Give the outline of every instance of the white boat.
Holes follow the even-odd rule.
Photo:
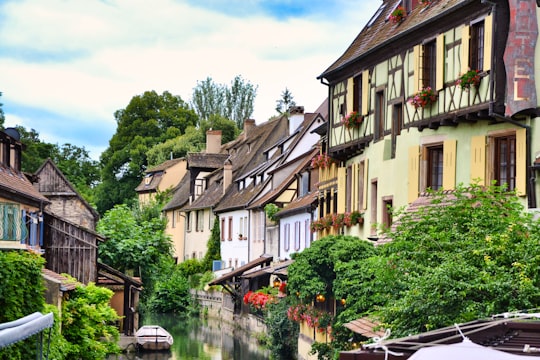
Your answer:
[[[173,337],[164,329],[160,326],[156,325],[145,325],[138,329],[135,335],[138,346],[144,350],[160,351],[161,350],[169,350],[171,345],[173,344]]]

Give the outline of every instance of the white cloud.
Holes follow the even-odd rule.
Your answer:
[[[344,12],[336,19],[322,13],[299,19],[295,18],[279,21],[271,17],[263,17],[259,11],[252,17],[234,17],[170,0],[118,0],[102,1],[29,0],[8,2],[1,8],[3,27],[0,36],[0,87],[8,125],[18,121],[37,130],[40,134],[57,134],[60,143],[67,142],[91,149],[95,158],[106,148],[115,130],[114,112],[126,106],[131,98],[148,90],[169,91],[188,101],[197,82],[209,76],[216,82],[228,83],[238,74],[258,87],[254,117],[260,123],[275,114],[275,103],[286,86],[291,91],[298,105],[304,105],[307,111],[314,111],[327,95],[327,88],[315,78],[344,52],[379,4],[372,1],[341,1],[339,5]],[[59,119],[71,119],[62,129],[51,129],[54,123],[39,123],[39,112],[38,108],[49,114],[57,114]],[[99,144],[77,136],[76,126],[99,131]],[[10,106],[33,108],[32,119],[11,111]]]

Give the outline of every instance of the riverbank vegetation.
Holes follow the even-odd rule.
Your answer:
[[[297,296],[299,303],[310,304],[319,293],[343,306],[336,306],[336,316],[332,324],[332,341],[327,344],[315,343],[313,349],[319,350],[319,359],[333,359],[339,351],[351,349],[355,343],[369,340],[344,329],[344,323],[363,317],[368,317],[378,322],[381,328],[391,329],[393,337],[405,336],[511,311],[535,308],[540,302],[540,257],[537,250],[540,239],[540,223],[524,210],[516,196],[497,186],[483,187],[475,185],[471,187],[460,186],[453,192],[433,192],[429,197],[429,204],[413,212],[401,210],[394,213],[395,227],[386,231],[385,235],[391,242],[375,247],[368,242],[345,236],[330,236],[318,240],[309,248],[298,254],[289,269],[289,296]]]

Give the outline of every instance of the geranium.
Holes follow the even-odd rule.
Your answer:
[[[311,162],[311,166],[314,168],[324,168],[329,167],[335,161],[326,154],[324,152],[323,154],[319,154],[314,157]]]
[[[249,304],[255,308],[258,309],[264,309],[267,303],[273,301],[274,299],[275,298],[271,295],[260,292],[254,292],[250,290],[244,296],[243,300],[245,304]]]
[[[333,314],[314,308],[314,307],[301,304],[289,307],[287,313],[287,317],[292,321],[299,323],[303,321],[311,328],[317,328],[318,332],[324,333],[325,332],[330,332],[332,323],[334,318]]]
[[[423,107],[422,108],[432,105],[435,101],[436,103],[438,96],[436,92],[430,87],[428,86],[417,92],[409,101],[415,108]]]
[[[363,117],[355,111],[353,111],[343,118],[342,122],[347,129],[356,128],[360,126],[361,125],[363,121]]]
[[[479,70],[470,70],[465,73],[466,74],[461,75],[459,79],[456,81],[456,85],[460,85],[462,89],[468,90],[471,86],[478,87],[480,83],[481,79],[480,75],[479,74]]]
[[[325,216],[311,222],[310,227],[312,232],[320,231],[329,229],[333,227],[337,229],[343,226],[349,227],[354,225],[363,223],[363,213],[356,211],[351,212],[347,212],[339,214],[328,214]]]
[[[398,23],[402,21],[406,16],[406,11],[404,7],[402,6],[398,6],[391,14],[389,17],[390,21],[391,21],[394,23]]]

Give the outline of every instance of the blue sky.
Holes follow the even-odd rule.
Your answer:
[[[211,77],[215,82],[227,84],[238,74],[258,87],[253,117],[260,123],[274,115],[276,101],[285,87],[291,91],[297,104],[304,106],[306,112],[314,111],[327,96],[327,88],[315,78],[343,53],[380,4],[381,0],[305,0],[65,0],[0,0],[0,90],[7,127],[17,125],[36,130],[44,141],[61,145],[67,143],[86,148],[96,160],[116,130],[115,111],[126,107],[132,97],[149,90],[168,91],[188,102],[198,81]]]

